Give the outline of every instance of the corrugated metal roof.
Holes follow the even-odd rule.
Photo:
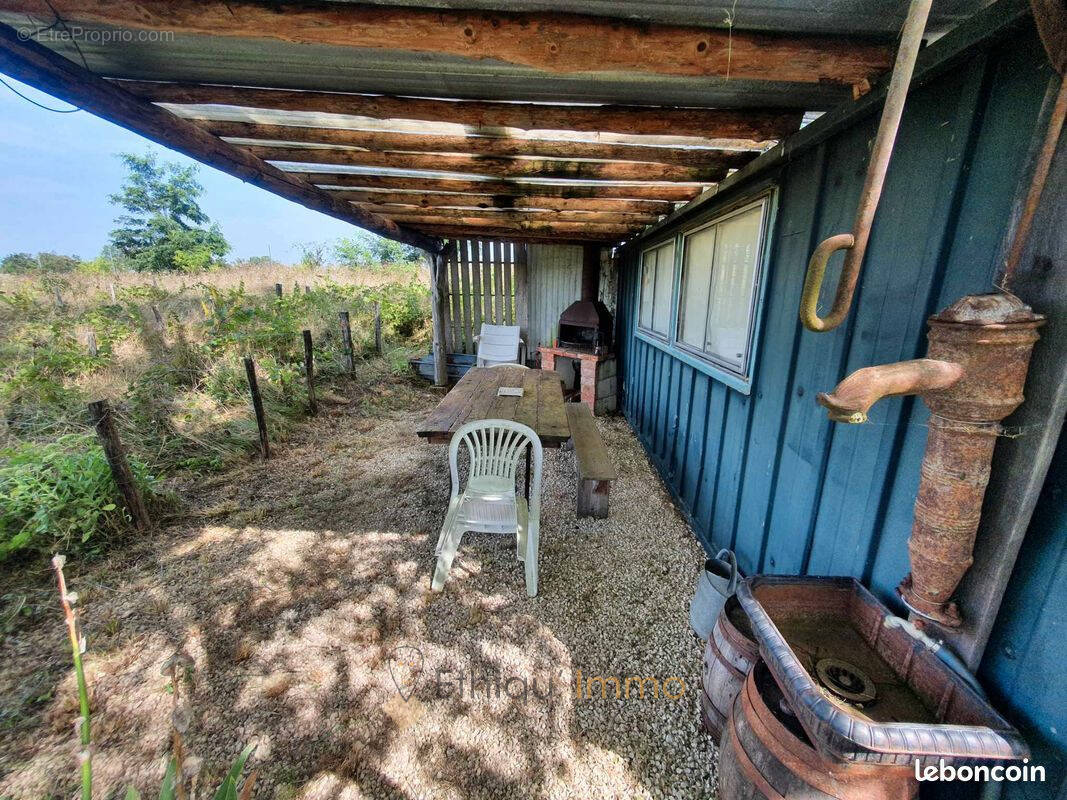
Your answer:
[[[851,96],[848,87],[826,83],[794,83],[611,72],[559,74],[491,60],[475,60],[433,53],[289,43],[275,40],[176,34],[169,41],[141,41],[138,33],[106,25],[80,24],[78,50],[69,40],[41,41],[76,63],[86,63],[91,71],[104,77],[429,97],[569,103],[608,103],[747,108],[772,106],[807,110],[830,108]],[[24,16],[0,13],[0,21],[18,28],[28,25]],[[32,23],[41,28],[51,21],[43,16]]]

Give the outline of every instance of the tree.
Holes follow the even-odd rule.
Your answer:
[[[364,237],[340,238],[335,245],[334,250],[335,256],[341,264],[350,268],[364,268],[370,266],[374,261],[374,256]]]
[[[8,255],[0,261],[0,272],[12,274],[21,274],[29,272],[39,267],[37,260],[31,254],[22,252],[16,252]]]
[[[111,203],[121,206],[128,213],[116,219],[116,227],[110,235],[113,246],[133,268],[142,271],[158,271],[175,270],[198,271],[217,265],[230,248],[217,225],[212,224],[197,202],[204,190],[196,180],[197,168],[193,166],[184,167],[172,162],[160,163],[154,153],[142,155],[125,153],[120,156],[128,172],[121,191],[108,197]]]
[[[37,255],[37,260],[42,270],[48,272],[71,272],[77,270],[82,261],[76,256],[69,256],[48,252],[42,252]]]
[[[420,260],[422,252],[419,248],[382,237],[375,237],[372,243],[372,251],[377,260],[384,264],[406,263]]]
[[[420,260],[421,252],[418,248],[381,237],[369,234],[360,234],[354,237],[338,239],[334,247],[334,255],[342,265],[354,268],[365,268],[391,264],[405,263]]]

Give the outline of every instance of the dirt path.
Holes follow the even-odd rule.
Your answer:
[[[202,786],[212,786],[244,743],[254,742],[257,798],[540,798],[703,797],[712,794],[714,747],[698,729],[700,649],[686,626],[687,601],[701,554],[622,418],[600,423],[622,477],[612,492],[612,519],[576,521],[572,473],[566,455],[551,450],[546,457],[539,597],[528,600],[512,542],[503,537],[467,535],[444,594],[428,591],[436,534],[447,503],[448,477],[443,448],[430,447],[412,435],[416,423],[437,398],[400,382],[379,384],[376,392],[400,396],[403,409],[368,417],[360,403],[333,407],[305,426],[266,464],[256,462],[198,485],[189,498],[190,513],[173,526],[70,579],[83,598],[93,704],[95,794],[104,799],[133,782],[146,797],[155,796],[169,739],[171,700],[159,667],[179,647],[195,662],[187,746],[203,770]],[[0,798],[71,797],[75,791],[74,684],[47,573],[42,570],[16,581],[34,612],[0,641]],[[673,696],[684,679],[682,699],[638,697],[616,699],[609,680],[605,699],[595,679],[591,697],[575,697],[579,671],[586,688],[588,677],[654,678]],[[401,698],[391,672],[405,685],[405,661],[422,663],[410,700]]]

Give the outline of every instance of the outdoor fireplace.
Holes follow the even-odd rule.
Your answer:
[[[560,316],[558,328],[558,346],[564,349],[601,354],[610,351],[612,344],[612,316],[604,304],[598,299],[599,279],[599,247],[587,245],[584,249],[581,288],[581,299],[568,306]]]
[[[616,409],[617,379],[616,359],[612,351],[612,315],[598,297],[600,247],[586,245],[583,256],[581,299],[567,307],[560,316],[556,346],[539,348],[542,369],[554,370],[561,359],[571,361],[574,378],[565,393],[585,404],[596,414],[610,413]]]

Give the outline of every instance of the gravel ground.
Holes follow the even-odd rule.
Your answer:
[[[598,421],[621,477],[612,490],[610,520],[576,520],[573,471],[568,453],[547,450],[542,512],[539,597],[528,599],[512,539],[474,534],[465,536],[444,593],[429,592],[434,543],[448,500],[448,475],[444,448],[427,446],[412,431],[436,399],[428,392],[407,390],[404,408],[375,417],[362,416],[359,404],[337,405],[301,430],[267,463],[253,463],[187,490],[189,513],[177,524],[70,579],[82,597],[93,699],[95,795],[107,798],[130,783],[154,797],[168,748],[171,700],[159,667],[179,648],[195,662],[189,696],[192,720],[185,744],[210,787],[245,743],[257,743],[255,798],[355,800],[359,798],[692,798],[713,796],[715,748],[698,723],[700,648],[687,626],[687,602],[702,554],[622,417]],[[71,797],[75,786],[73,728],[77,705],[57,608],[49,598],[48,576],[42,568],[15,581],[41,611],[3,637],[0,650],[0,798]],[[614,695],[614,684],[577,698],[578,677],[602,677],[681,678],[665,687],[676,699]]]

